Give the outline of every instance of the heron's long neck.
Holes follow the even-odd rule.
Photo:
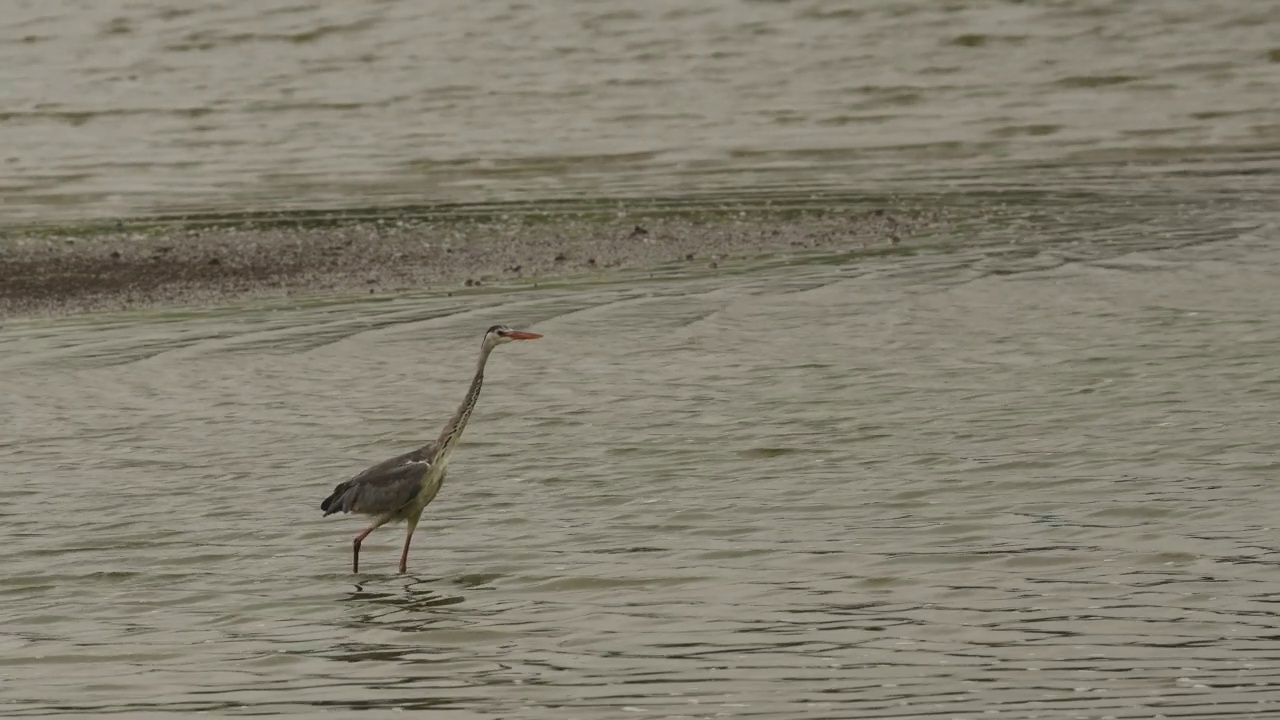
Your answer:
[[[442,431],[436,442],[436,451],[437,465],[447,459],[453,448],[459,440],[476,404],[480,394],[483,382],[483,372],[492,347],[484,345],[480,354],[475,374],[464,400]]]

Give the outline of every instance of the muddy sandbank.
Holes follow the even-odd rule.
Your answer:
[[[330,217],[290,216],[144,220],[72,227],[31,227],[0,230],[0,316],[47,316],[168,306],[214,305],[228,301],[306,293],[388,293],[408,289],[466,287],[515,280],[535,280],[625,269],[638,270],[676,262],[708,268],[735,258],[822,250],[877,251],[910,245],[913,237],[941,223],[935,211],[877,208],[821,209],[659,213],[529,214],[496,213],[426,217],[389,213],[376,217]]]

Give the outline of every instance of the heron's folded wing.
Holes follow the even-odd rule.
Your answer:
[[[421,489],[421,483],[431,465],[425,461],[407,460],[394,465],[388,464],[373,467],[349,481],[349,486],[339,501],[341,511],[371,514],[391,512],[402,507],[414,499]]]

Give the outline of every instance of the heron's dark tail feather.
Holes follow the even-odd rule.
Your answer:
[[[348,512],[349,508],[343,498],[347,493],[349,486],[349,482],[343,482],[338,484],[334,489],[333,493],[322,502],[321,507],[325,517],[338,512]]]

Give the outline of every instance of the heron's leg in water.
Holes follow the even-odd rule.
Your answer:
[[[404,574],[407,570],[407,561],[411,539],[418,523],[421,513],[419,513],[408,518],[406,536],[404,546],[400,560],[399,567],[399,573]]]
[[[353,542],[353,573],[358,573],[359,561],[359,554],[361,543],[371,533],[386,522],[385,520],[379,520],[354,537]]]

